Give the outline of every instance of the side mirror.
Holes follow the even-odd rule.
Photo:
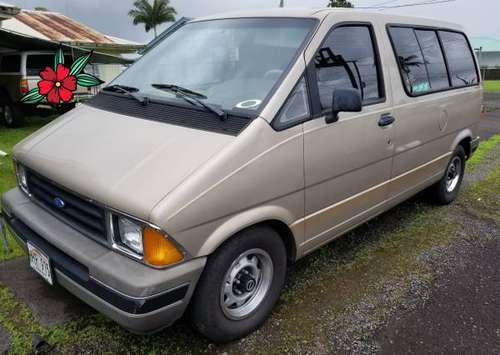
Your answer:
[[[326,120],[327,123],[333,123],[338,121],[338,114],[341,112],[362,112],[362,101],[361,96],[358,90],[354,89],[337,89],[333,91],[332,104],[332,112],[331,116],[327,117]]]

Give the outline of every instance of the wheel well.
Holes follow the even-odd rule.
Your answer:
[[[472,138],[468,137],[461,140],[458,145],[462,146],[464,150],[466,157],[466,159],[469,159],[471,155],[471,139]]]
[[[270,220],[259,223],[260,224],[266,225],[270,227],[276,231],[280,236],[285,245],[287,253],[287,258],[289,262],[293,262],[296,257],[296,247],[295,240],[293,234],[288,225],[278,220]]]

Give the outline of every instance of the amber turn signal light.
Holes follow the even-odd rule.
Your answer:
[[[183,259],[183,253],[177,248],[173,242],[169,240],[166,236],[159,231],[149,227],[145,227],[143,234],[144,260],[149,264],[155,266],[165,266],[179,262]]]

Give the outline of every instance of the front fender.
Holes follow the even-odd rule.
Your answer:
[[[268,221],[278,221],[290,226],[294,221],[294,215],[284,208],[279,206],[261,206],[253,209],[247,210],[232,216],[218,226],[206,239],[199,251],[198,255],[208,255],[215,251],[220,245],[240,231],[256,224]],[[296,229],[297,230],[291,230],[296,248],[302,242],[303,234],[301,231]]]

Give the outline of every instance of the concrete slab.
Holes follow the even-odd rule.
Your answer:
[[[95,312],[95,311],[65,290],[58,286],[51,286],[47,283],[30,268],[26,257],[21,257],[0,264],[0,283],[8,287],[15,295],[18,299],[28,305],[33,312],[38,318],[42,324],[49,326],[64,323],[71,320],[77,319],[83,315]]]

